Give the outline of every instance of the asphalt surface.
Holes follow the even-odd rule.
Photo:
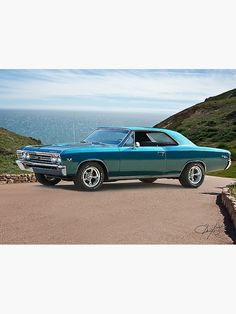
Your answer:
[[[5,244],[188,244],[230,244],[234,242],[235,236],[226,211],[219,203],[218,195],[222,187],[232,182],[232,179],[207,176],[202,186],[197,189],[187,189],[182,187],[177,180],[159,179],[153,184],[145,184],[138,181],[122,181],[104,184],[102,190],[95,192],[77,192],[72,182],[63,182],[54,187],[46,187],[36,183],[0,185],[0,243]]]

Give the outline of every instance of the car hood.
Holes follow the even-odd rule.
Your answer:
[[[19,149],[23,149],[29,151],[43,152],[54,153],[61,153],[66,150],[82,150],[88,148],[90,149],[102,147],[108,147],[113,145],[94,144],[88,143],[84,143],[78,142],[80,143],[64,143],[60,144],[42,145],[34,145],[22,147]]]

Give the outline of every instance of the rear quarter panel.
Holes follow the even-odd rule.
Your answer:
[[[228,151],[217,149],[205,147],[191,146],[178,146],[173,146],[165,147],[166,153],[166,174],[169,176],[173,175],[174,176],[179,176],[186,164],[192,161],[200,161],[204,163],[207,171],[213,171],[220,170],[224,169],[227,165],[227,159],[222,158],[222,155],[228,155]]]

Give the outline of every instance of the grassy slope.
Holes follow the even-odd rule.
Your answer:
[[[155,126],[156,127],[167,128],[179,131],[180,132],[198,145],[217,147],[227,149],[231,151],[233,160],[235,160],[232,165],[231,168],[226,171],[220,171],[208,174],[210,174],[219,176],[236,177],[236,89],[232,90],[214,97],[210,97],[203,102],[182,111],[168,118]]]
[[[236,197],[236,186],[235,185],[230,187],[230,191],[232,195],[232,196]]]
[[[13,132],[7,130],[3,128],[0,128],[0,173],[18,173],[22,172],[17,166],[15,163],[16,157],[16,149],[22,146],[29,145],[34,145],[42,143],[38,140],[19,135]]]

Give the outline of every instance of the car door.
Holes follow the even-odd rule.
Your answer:
[[[139,177],[146,176],[162,176],[165,172],[165,167],[166,163],[165,156],[165,151],[162,147],[154,146],[140,146],[134,145],[134,141],[132,139],[128,139],[128,140],[124,146],[120,147],[120,176],[124,176],[131,177],[135,176]]]

